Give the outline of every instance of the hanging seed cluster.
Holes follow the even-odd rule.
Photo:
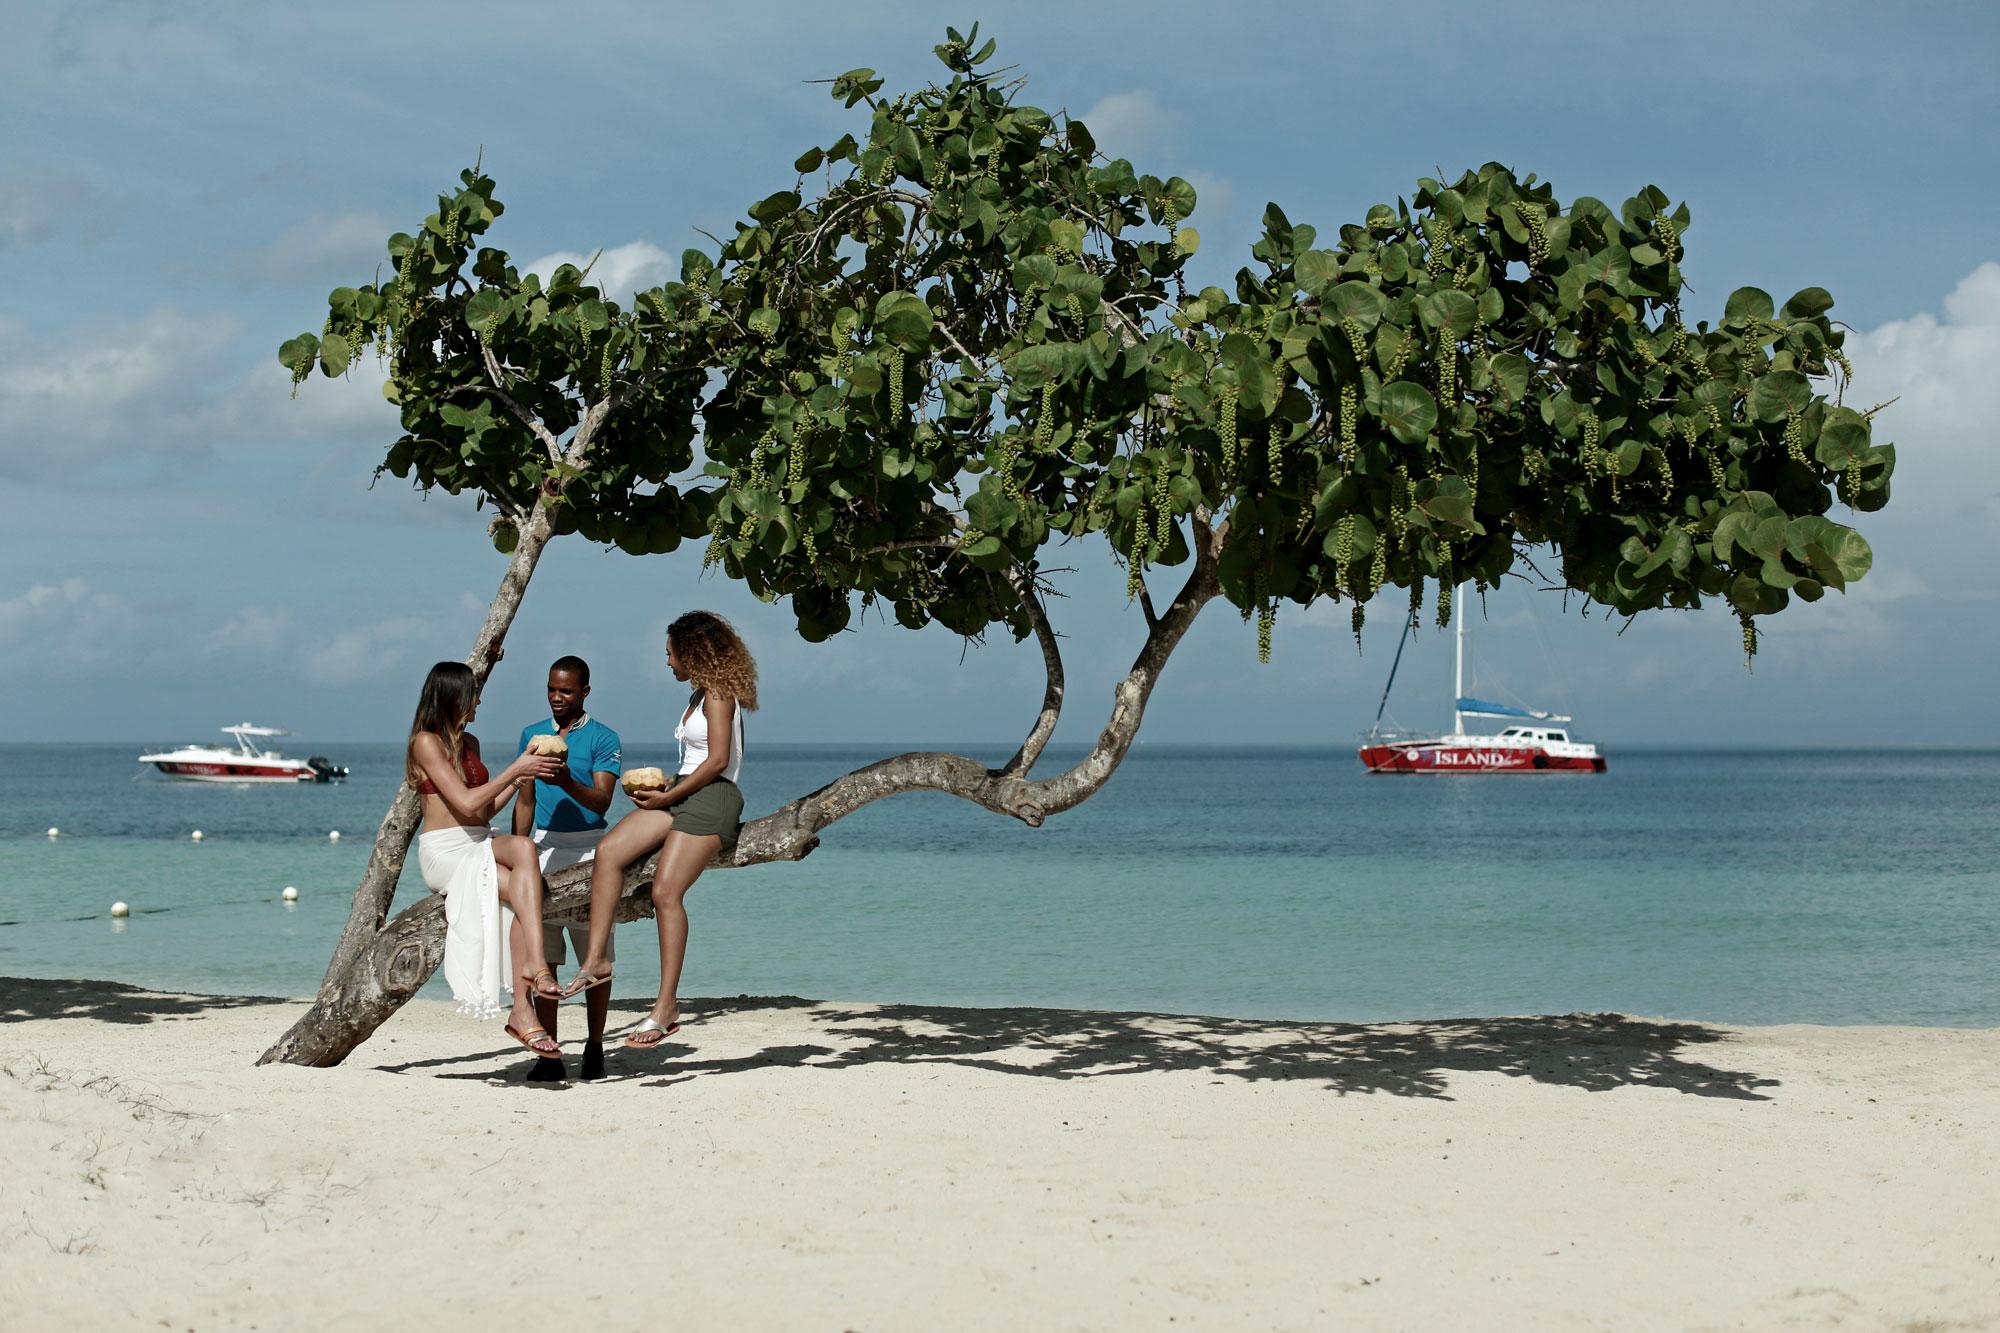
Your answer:
[[[1596,476],[1600,471],[1609,470],[1600,447],[1601,424],[1594,413],[1587,413],[1581,419],[1582,441],[1580,455],[1586,477]]]
[[[1234,385],[1224,385],[1220,391],[1220,418],[1218,428],[1222,446],[1225,471],[1233,473],[1237,462],[1237,413],[1240,388]]]
[[[1751,617],[1747,614],[1739,613],[1738,617],[1742,628],[1742,640],[1747,666],[1753,661],[1758,649],[1759,634]]]
[[[1268,577],[1261,568],[1255,575],[1255,595],[1257,610],[1257,629],[1258,659],[1261,664],[1268,664],[1271,657],[1276,613],[1275,602],[1268,594]]]
[[[1804,447],[1804,434],[1802,417],[1795,411],[1787,410],[1783,435],[1783,441],[1789,457],[1796,463],[1809,466]]]
[[[900,422],[904,412],[904,355],[899,351],[892,351],[889,357],[887,368],[887,378],[889,393],[889,406],[890,416]]]
[[[1547,260],[1549,251],[1545,216],[1540,206],[1526,201],[1516,201],[1513,206],[1519,219],[1528,233],[1528,251],[1527,264],[1530,269],[1539,269]]]
[[[1403,338],[1386,371],[1386,382],[1393,382],[1401,378],[1414,344],[1414,326],[1405,330]]]
[[[1267,460],[1271,481],[1275,484],[1281,482],[1283,477],[1283,456],[1284,430],[1279,422],[1273,421],[1269,428],[1267,442]]]

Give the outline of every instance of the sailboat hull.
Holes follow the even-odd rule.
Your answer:
[[[1606,759],[1595,753],[1565,754],[1540,745],[1494,745],[1441,740],[1363,745],[1358,754],[1369,773],[1472,774],[1553,773],[1605,773]],[[1594,747],[1573,746],[1578,750],[1594,750]]]

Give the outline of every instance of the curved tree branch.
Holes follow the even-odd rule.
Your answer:
[[[1044,657],[1046,680],[1043,704],[1029,733],[1016,753],[999,771],[1002,777],[1018,776],[1030,771],[1053,733],[1059,719],[1064,693],[1064,671],[1056,636],[1049,622],[1031,573],[1017,565],[1009,573],[1009,578],[1028,613]]]

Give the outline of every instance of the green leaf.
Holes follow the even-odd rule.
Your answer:
[[[934,322],[933,311],[915,292],[892,291],[883,295],[876,305],[874,321],[876,329],[895,346],[906,352],[922,354],[927,353]]]
[[[1363,281],[1346,281],[1337,284],[1326,293],[1326,301],[1338,319],[1355,319],[1365,330],[1376,326],[1382,318],[1385,308],[1385,300],[1378,289]]]
[[[1430,294],[1419,301],[1418,310],[1425,326],[1434,330],[1448,330],[1455,338],[1463,338],[1469,335],[1477,319],[1477,303],[1472,296],[1458,290],[1445,290]]]
[[[1834,305],[1834,299],[1824,288],[1809,287],[1794,294],[1785,304],[1782,312],[1789,318],[1814,318],[1822,315]]]
[[[1201,238],[1198,231],[1191,227],[1181,227],[1174,233],[1173,244],[1176,252],[1183,256],[1192,256],[1198,250]]]
[[[1773,300],[1769,294],[1753,286],[1736,289],[1729,297],[1725,307],[1724,322],[1748,318],[1766,321],[1770,320],[1774,312]]]
[[[1759,378],[1749,393],[1749,406],[1752,414],[1759,420],[1766,422],[1782,421],[1791,413],[1803,413],[1811,403],[1813,392],[1809,381],[1803,375],[1793,371],[1774,371]]]
[[[1509,403],[1518,403],[1525,398],[1530,378],[1530,365],[1524,356],[1511,352],[1502,352],[1490,357],[1489,366],[1495,384]]]
[[[1855,462],[1866,463],[1870,449],[1870,429],[1865,419],[1851,409],[1837,407],[1829,415],[1816,444],[1815,454],[1819,462],[1831,469],[1843,471]]]
[[[746,321],[750,330],[754,333],[767,338],[775,336],[780,326],[780,315],[776,309],[769,307],[760,307],[750,313]]]
[[[1630,255],[1622,246],[1612,243],[1592,253],[1581,261],[1581,269],[1587,281],[1622,292],[1629,281],[1632,264]]]
[[[1396,439],[1405,444],[1422,443],[1437,424],[1437,404],[1430,392],[1421,385],[1408,381],[1398,381],[1383,388],[1380,395],[1378,415]]]
[[[1338,278],[1340,270],[1340,257],[1329,250],[1313,249],[1299,254],[1294,261],[1294,275],[1300,287],[1309,294],[1320,295],[1324,287]]]
[[[1460,477],[1448,475],[1419,482],[1414,489],[1415,506],[1435,522],[1460,529],[1472,527],[1473,497],[1465,482]]]
[[[800,195],[793,191],[783,191],[767,196],[749,209],[749,216],[762,223],[773,223],[787,216],[799,208],[801,201]]]
[[[351,359],[351,349],[346,339],[338,334],[329,334],[320,345],[319,360],[322,373],[329,378],[338,376],[345,372]]]

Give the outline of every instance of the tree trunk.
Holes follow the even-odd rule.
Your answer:
[[[384,922],[421,816],[421,798],[413,788],[401,783],[380,827],[345,926],[313,1006],[258,1060],[320,1066],[337,1064],[419,989],[442,961],[441,899],[431,898],[403,912],[385,929]],[[466,659],[482,690],[552,531],[546,496],[519,526],[519,540],[486,618]],[[439,918],[438,928],[425,928],[431,916]]]

